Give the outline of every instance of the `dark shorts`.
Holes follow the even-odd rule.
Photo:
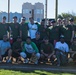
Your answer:
[[[12,53],[12,57],[15,57],[16,58],[20,56],[20,52],[22,51],[18,51],[18,53],[17,53],[13,51]]]
[[[54,61],[55,57],[54,59],[53,54],[50,58],[50,61]],[[46,59],[48,62],[48,57],[44,56],[46,55],[40,54],[43,55],[45,61]]]
[[[3,56],[2,54],[2,57],[4,57],[8,56],[8,49]]]

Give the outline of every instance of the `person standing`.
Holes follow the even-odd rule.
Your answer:
[[[34,23],[34,19],[31,17],[29,18],[30,22],[29,21],[28,26],[29,36],[30,36],[32,40],[36,38],[36,36],[35,35],[38,30],[38,26]]]
[[[17,21],[17,16],[14,16],[13,19],[13,23],[10,23],[9,26],[10,33],[10,37],[12,37],[14,42],[15,42],[17,38],[20,34],[19,33],[19,28],[20,26],[18,22]]]
[[[64,35],[66,43],[69,45],[69,49],[70,47],[70,46],[73,40],[74,34],[74,27],[73,18],[69,18],[69,24],[67,25],[63,25],[61,29],[62,35]]]
[[[20,31],[20,36],[22,39],[22,41],[26,41],[26,39],[28,35],[28,24],[26,22],[26,18],[24,17],[21,18]]]
[[[38,31],[40,32],[40,37],[42,41],[45,36],[49,37],[49,31],[47,26],[45,26],[45,20],[44,18],[41,22],[41,26],[40,24]]]
[[[50,43],[54,44],[53,45],[54,47],[56,43],[59,39],[60,35],[60,29],[59,25],[56,25],[56,21],[54,20],[52,20],[51,23],[52,25],[48,28],[49,30],[49,35]]]
[[[0,24],[0,40],[4,39],[3,38],[3,35],[8,35],[9,29],[8,30],[9,26],[7,22],[6,24],[6,17],[4,16],[1,23]]]

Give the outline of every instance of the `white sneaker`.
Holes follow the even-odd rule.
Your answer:
[[[37,65],[38,64],[38,60],[33,63]]]
[[[5,62],[10,63],[11,63],[11,60],[9,59]]]
[[[25,58],[24,63],[28,63],[29,61],[30,60],[26,59]]]

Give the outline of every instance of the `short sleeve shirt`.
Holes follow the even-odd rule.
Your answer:
[[[7,48],[11,48],[10,42],[5,42],[2,40],[0,40],[0,45],[1,55],[4,55],[6,51]]]
[[[41,45],[41,51],[42,49],[44,53],[48,54],[52,53],[54,49],[51,43],[47,44],[45,44],[45,43]]]

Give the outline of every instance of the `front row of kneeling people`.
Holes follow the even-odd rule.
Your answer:
[[[52,65],[56,65],[58,66],[63,65],[67,65],[68,61],[68,53],[70,53],[70,56],[75,62],[76,58],[76,50],[75,52],[76,46],[76,37],[73,38],[73,42],[70,48],[69,47],[67,43],[66,43],[64,39],[65,38],[62,34],[60,37],[60,40],[57,42],[56,43],[54,47],[49,41],[48,37],[44,37],[44,39],[40,41],[38,39],[38,42],[35,38],[35,40],[31,40],[31,38],[29,37],[27,37],[26,41],[22,41],[21,37],[19,35],[17,38],[16,42],[15,42],[11,45],[7,37],[7,35],[4,35],[3,38],[3,40],[0,40],[0,62],[2,62],[3,58],[4,57],[8,56],[8,59],[6,61],[7,63],[11,62],[11,58],[13,57],[17,59],[16,60],[23,58],[25,60],[22,62],[26,63],[30,62],[28,61],[35,63],[33,64],[37,64],[41,61],[44,62],[44,61],[49,59],[51,61]],[[38,34],[40,33],[36,33],[36,36],[40,35]],[[31,60],[26,59],[28,58]]]

